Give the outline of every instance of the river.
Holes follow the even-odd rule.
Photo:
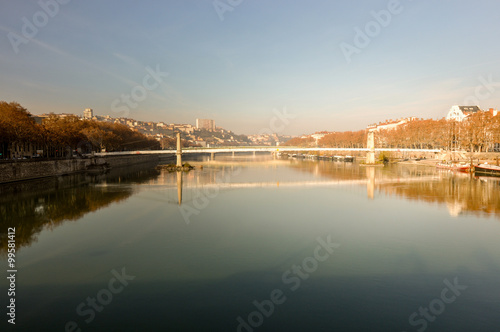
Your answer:
[[[180,173],[156,169],[152,164],[110,170],[109,174],[65,176],[0,186],[1,246],[1,265],[7,271],[8,227],[16,228],[15,329],[2,312],[1,331],[246,331],[497,331],[500,324],[500,182],[498,178],[478,177],[414,165],[392,165],[381,168],[361,167],[355,163],[265,158],[219,157],[214,161],[197,161],[195,170]],[[7,304],[8,279],[2,281],[3,304]]]

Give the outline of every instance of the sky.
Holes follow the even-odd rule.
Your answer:
[[[51,0],[29,1],[0,0],[0,100],[16,101],[34,114],[53,112],[83,115],[84,108],[92,108],[97,115],[124,116],[145,121],[195,124],[195,118],[213,118],[218,126],[246,135],[270,131],[285,135],[309,134],[318,131],[339,131],[364,129],[369,124],[402,117],[443,118],[452,105],[477,104],[484,109],[500,107],[500,2],[496,0],[459,1],[403,0],[337,0],[295,1],[285,0],[195,0],[140,1],[124,0]]]

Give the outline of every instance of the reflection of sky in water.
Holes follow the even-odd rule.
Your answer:
[[[119,323],[122,331],[135,326],[151,330],[165,329],[165,319],[172,330],[202,330],[201,326],[211,326],[206,330],[235,330],[235,317],[253,311],[252,300],[268,298],[271,289],[282,288],[290,299],[261,329],[266,330],[321,330],[325,325],[343,330],[403,330],[408,326],[408,314],[440,294],[443,279],[457,276],[469,286],[468,292],[432,326],[438,330],[471,331],[471,325],[480,314],[488,328],[498,326],[489,304],[499,300],[491,292],[496,286],[500,263],[499,221],[496,206],[498,182],[440,173],[431,168],[364,169],[351,164],[277,161],[252,163],[238,161],[231,167],[220,159],[188,173],[182,173],[182,205],[178,207],[178,173],[148,173],[144,176],[109,176],[81,187],[58,188],[59,196],[46,195],[17,201],[22,206],[32,207],[35,214],[25,221],[39,225],[41,217],[49,211],[59,218],[75,214],[78,218],[40,229],[37,239],[17,253],[20,312],[25,313],[24,323],[32,329],[40,321],[48,321],[60,328],[68,319],[75,319],[85,331],[87,327],[75,313],[76,305],[106,285],[113,269],[120,271],[122,267],[136,278],[89,327],[104,331]],[[318,236],[324,239],[329,236],[341,245],[327,261],[319,263],[319,267],[296,293],[291,293],[281,280],[283,273],[313,254]],[[197,208],[196,201],[208,187],[211,194],[203,208]],[[68,200],[73,197],[89,201],[79,205],[81,211],[72,211]],[[198,210],[186,222],[179,210],[187,207]],[[480,213],[468,213],[466,209],[475,209],[476,205],[467,200],[481,200]]]
[[[242,165],[231,169],[220,165],[206,166],[201,170],[183,174],[183,205],[177,207],[177,173],[162,173],[158,178],[136,186],[134,195],[95,213],[88,214],[77,222],[66,223],[50,232],[42,232],[35,244],[19,253],[21,265],[26,274],[21,277],[24,283],[79,283],[112,266],[126,265],[140,272],[142,280],[175,280],[224,278],[238,273],[262,270],[282,271],[308,255],[314,247],[316,237],[329,235],[342,245],[335,258],[325,263],[315,276],[392,274],[452,270],[462,266],[475,270],[482,270],[484,266],[477,252],[498,253],[500,248],[497,236],[500,224],[493,220],[479,220],[474,216],[465,216],[458,219],[450,217],[447,206],[407,200],[376,192],[374,201],[367,197],[366,176],[372,171],[360,170],[347,180],[289,167],[283,161],[264,166]],[[203,208],[195,204],[199,193],[217,184],[222,185]],[[190,215],[188,225],[183,218],[179,208],[194,208],[198,213]],[[392,177],[379,176],[374,182],[391,183]],[[492,261],[500,264],[497,254]],[[115,184],[107,188],[118,190]],[[315,164],[306,164],[314,169]],[[256,185],[246,187],[240,184]]]

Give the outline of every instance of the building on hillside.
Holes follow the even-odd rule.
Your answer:
[[[173,127],[174,130],[176,130],[187,133],[192,133],[194,132],[194,128],[192,125],[188,124],[175,124]]]
[[[462,106],[454,105],[456,106],[452,106],[446,117],[446,120],[454,120],[459,122],[463,121],[466,117],[474,113],[481,111],[481,109],[477,106]]]
[[[45,113],[41,115],[38,116],[46,117],[47,118],[51,116],[54,116],[59,118],[63,118],[75,116],[77,115],[70,113],[61,113],[57,114],[51,113],[47,114]]]
[[[396,120],[386,120],[385,122],[377,124],[372,124],[368,126],[367,125],[367,130],[370,131],[390,130],[395,129],[400,126],[409,122],[418,120],[418,118],[414,117],[407,117],[409,118],[404,118]]]
[[[212,131],[215,131],[215,121],[211,119],[196,119],[196,128],[199,129],[204,129]]]
[[[92,119],[93,117],[93,109],[89,108],[86,108],[83,112],[83,118],[86,119]]]
[[[49,116],[45,114],[41,114],[43,115],[31,115],[31,117],[36,124],[42,124],[43,122],[43,120],[47,119]]]
[[[497,116],[498,114],[498,110],[496,109],[490,108],[488,112],[490,112],[492,116]]]
[[[194,143],[201,146],[202,147],[207,147],[207,142],[202,140],[195,140]]]
[[[324,131],[320,132],[317,132],[309,136],[312,137],[314,140],[315,138],[315,143],[318,144],[319,140],[323,138],[325,136],[329,134],[331,134],[331,132]]]

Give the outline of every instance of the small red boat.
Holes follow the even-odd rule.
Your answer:
[[[435,166],[440,169],[456,170],[454,171],[469,172],[470,170],[470,165],[465,164],[449,163],[451,164],[439,163]]]

